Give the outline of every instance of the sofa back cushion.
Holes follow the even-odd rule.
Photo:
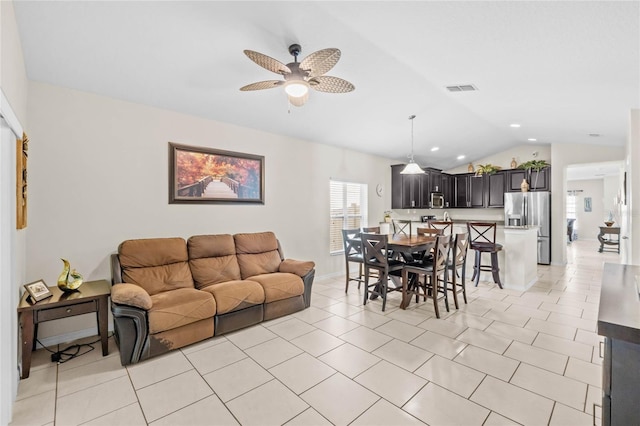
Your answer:
[[[123,282],[139,285],[151,295],[180,288],[195,288],[191,272],[189,268],[186,241],[181,238],[156,238],[154,239],[145,239],[127,240],[121,243],[118,249],[118,255],[121,266]]]
[[[280,254],[278,250],[278,242],[273,232],[264,232],[260,233],[234,234],[236,252],[242,278],[246,279],[252,276],[269,273],[277,272],[281,261]]]
[[[203,235],[190,237],[187,243],[188,247],[189,261],[196,288],[201,289],[210,285],[225,282],[239,280],[241,279],[240,268],[236,256],[236,251],[233,236],[228,234],[221,235]]]

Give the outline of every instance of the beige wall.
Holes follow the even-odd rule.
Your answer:
[[[558,237],[566,235],[566,196],[567,191],[566,174],[567,165],[623,160],[625,156],[625,148],[604,146],[566,143],[567,144],[551,144],[551,158],[552,172],[551,181],[552,203],[552,264],[566,264],[566,239]]]
[[[2,256],[0,268],[0,275],[4,293],[0,299],[0,339],[3,343],[0,353],[0,418],[0,424],[8,424],[11,419],[13,401],[17,392],[18,382],[17,357],[18,347],[16,306],[18,302],[25,274],[25,241],[27,230],[17,231],[15,227],[15,200],[16,136],[3,128],[1,140],[0,169],[2,176],[2,199],[0,203],[0,240]],[[27,93],[28,85],[21,45],[16,23],[13,1],[0,1],[0,87],[2,91],[2,112],[15,118],[18,123],[10,123],[16,126],[26,128],[27,122]]]
[[[30,177],[31,215],[29,224],[27,279],[43,279],[53,285],[62,268],[61,257],[65,258],[88,279],[110,279],[109,256],[124,239],[177,236],[186,237],[203,234],[274,231],[280,240],[287,257],[315,260],[319,276],[343,272],[344,257],[329,255],[329,179],[336,179],[369,184],[369,221],[382,221],[384,211],[390,204],[390,160],[356,152],[285,137],[40,83],[30,83],[29,110],[31,128]],[[266,205],[168,205],[168,145],[169,141],[195,146],[210,147],[265,156]],[[72,319],[41,324],[42,337],[91,327],[93,319]],[[380,198],[374,193],[377,182],[385,186],[384,196]]]
[[[603,179],[591,179],[587,180],[581,180],[567,181],[567,191],[578,190],[582,192],[576,193],[576,232],[580,240],[596,240],[598,235],[600,226],[604,226],[603,219],[605,215],[604,198],[604,190]],[[585,198],[591,198],[592,210],[589,212],[585,211]]]
[[[624,242],[622,249],[629,251],[623,255],[626,263],[640,265],[640,167],[638,167],[638,160],[640,157],[640,109],[635,109],[630,111],[629,132],[625,162],[625,167],[627,174],[627,192],[629,199],[628,205],[624,207],[623,211],[626,215],[628,222],[626,222],[627,229],[620,229],[631,239]]]

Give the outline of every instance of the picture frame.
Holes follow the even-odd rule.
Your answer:
[[[584,200],[584,211],[587,212],[591,212],[592,210],[592,198],[590,197],[585,197]]]
[[[200,204],[204,203],[225,204],[243,203],[264,204],[265,171],[264,162],[264,156],[209,148],[188,146],[169,142],[169,204]]]
[[[31,299],[34,303],[52,296],[53,295],[44,281],[43,279],[24,285],[24,286],[29,295]]]

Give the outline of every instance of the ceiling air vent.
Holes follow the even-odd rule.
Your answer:
[[[446,89],[451,92],[459,92],[476,91],[478,90],[474,85],[470,84],[460,84],[462,85],[457,85],[447,86]]]

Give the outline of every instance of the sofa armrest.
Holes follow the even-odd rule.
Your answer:
[[[149,294],[141,287],[133,284],[125,283],[121,283],[113,286],[111,292],[111,298],[114,303],[124,305],[136,307],[147,311],[152,307],[153,303]]]
[[[286,259],[281,262],[279,268],[279,272],[292,273],[301,277],[303,277],[313,270],[316,264],[312,261],[302,261],[290,259]]]
[[[315,269],[311,269],[308,273],[301,277],[303,281],[304,287],[304,296],[303,294],[304,299],[305,307],[308,308],[311,302],[312,286],[315,275]]]
[[[120,353],[121,362],[122,366],[134,364],[148,357],[149,345],[148,322],[147,311],[133,306],[117,304],[112,299],[111,308],[113,316],[115,336]]]

